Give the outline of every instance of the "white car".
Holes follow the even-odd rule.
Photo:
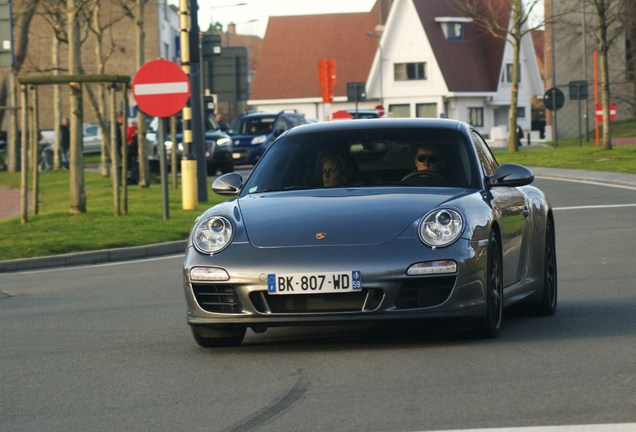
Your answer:
[[[83,123],[83,154],[89,154],[100,153],[101,151],[102,137],[100,128],[98,124],[90,123]]]

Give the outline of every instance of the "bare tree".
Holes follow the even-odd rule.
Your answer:
[[[492,36],[504,40],[510,44],[513,53],[511,94],[508,121],[508,150],[512,152],[517,151],[516,131],[520,68],[520,60],[521,44],[524,37],[530,37],[530,32],[543,26],[543,22],[535,22],[531,25],[531,20],[534,8],[543,3],[541,0],[458,0],[459,8],[471,18],[486,32]]]
[[[17,7],[13,9],[14,21],[14,35],[17,35],[15,42],[17,48],[14,54],[14,65],[9,72],[3,77],[3,81],[0,85],[0,101],[5,101],[4,105],[9,105],[14,108],[18,106],[18,98],[15,78],[17,74],[21,69],[27,55],[28,41],[28,36],[31,22],[35,14],[38,0],[26,0],[21,4],[21,8]],[[18,165],[18,118],[18,114],[17,110],[12,108],[10,116],[11,128],[11,134],[8,138],[8,159],[7,163],[9,172],[16,172]],[[0,125],[6,111],[0,109]],[[10,97],[10,104],[6,103],[8,94]]]
[[[631,107],[632,112],[636,112],[636,3],[632,0],[623,0],[624,10],[622,17],[623,27],[625,31],[626,43],[626,60],[625,64],[626,70],[626,81],[631,84],[631,94],[627,94],[623,98],[621,94],[617,99]]]
[[[70,88],[70,150],[69,161],[70,183],[70,212],[74,214],[86,212],[86,200],[84,179],[83,152],[83,104],[81,83],[71,83]],[[79,35],[80,29],[78,16],[81,10],[81,3],[77,0],[66,0],[68,48],[68,62],[69,72],[71,76],[80,74],[81,60],[81,47]]]
[[[108,61],[112,56],[117,48],[112,32],[114,25],[123,19],[125,15],[121,9],[111,7],[108,14],[108,18],[104,20],[100,0],[91,0],[90,9],[90,18],[87,22],[88,26],[88,31],[95,37],[95,56],[96,70],[98,74],[104,74],[106,71],[106,66]],[[110,153],[109,138],[109,129],[107,121],[106,96],[105,84],[97,84],[95,85],[87,85],[87,91],[90,104],[99,123],[102,137],[101,141],[102,145],[101,151],[100,170],[102,176],[108,176],[109,172],[108,166]]]
[[[145,63],[145,6],[149,0],[134,0],[134,9],[129,3],[124,0],[119,0],[121,6],[128,17],[134,21],[136,34],[136,42],[137,70]],[[139,179],[138,183],[140,187],[150,187],[150,181],[148,158],[148,151],[145,138],[146,134],[146,124],[144,114],[138,110],[137,119],[139,146],[138,147]]]
[[[602,146],[604,150],[608,150],[612,149],[610,126],[610,83],[609,52],[612,45],[618,37],[623,35],[622,20],[628,10],[628,4],[634,0],[589,0],[592,4],[593,8],[596,13],[596,21],[592,28],[595,37],[599,59],[600,79],[600,89],[603,118]]]

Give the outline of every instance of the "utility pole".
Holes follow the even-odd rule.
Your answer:
[[[183,109],[183,141],[184,147],[181,161],[182,183],[182,208],[185,210],[192,210],[197,208],[197,165],[196,160],[192,151],[192,128],[191,124],[192,118],[192,96],[194,92],[191,86],[191,98]],[[179,6],[180,26],[181,62],[182,69],[190,79],[192,85],[190,58],[190,18],[188,0],[180,0]]]
[[[201,55],[200,50],[200,40],[198,20],[198,0],[190,0],[190,5],[191,23],[189,35],[190,63],[190,81],[191,89],[190,104],[192,111],[192,129],[194,148],[194,152],[197,162],[197,175],[198,197],[198,202],[208,202],[207,173],[207,165],[205,133],[202,93]]]

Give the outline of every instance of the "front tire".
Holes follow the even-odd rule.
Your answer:
[[[478,336],[486,338],[495,338],[500,334],[503,318],[503,285],[502,260],[498,240],[495,234],[490,233],[487,257],[486,286],[486,305],[487,307],[486,316],[480,319],[476,331]]]
[[[546,223],[546,232],[544,260],[544,279],[542,300],[534,306],[537,314],[547,316],[556,314],[557,304],[558,285],[557,276],[557,264],[555,234],[553,221],[549,218]]]
[[[220,329],[214,328],[208,328],[196,326],[191,326],[191,330],[194,338],[198,345],[205,348],[218,347],[239,346],[243,341],[246,331],[246,327],[239,326]]]

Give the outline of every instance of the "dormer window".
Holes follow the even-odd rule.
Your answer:
[[[435,20],[436,22],[440,23],[443,32],[447,40],[464,40],[464,29],[465,23],[473,22],[472,18],[462,17],[436,17]]]

